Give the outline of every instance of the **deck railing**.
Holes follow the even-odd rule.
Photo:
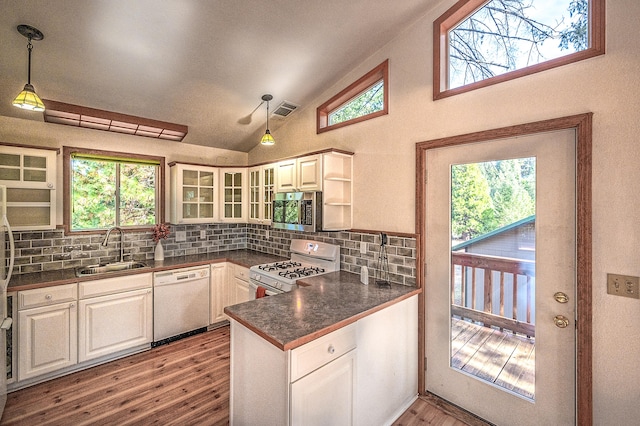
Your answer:
[[[453,315],[480,323],[488,327],[495,327],[532,337],[535,336],[533,301],[535,293],[535,261],[490,256],[461,252],[452,252],[452,262],[451,311]]]

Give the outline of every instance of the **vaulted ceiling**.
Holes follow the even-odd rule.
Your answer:
[[[257,144],[265,128],[266,109],[264,105],[258,108],[263,94],[272,93],[271,110],[285,100],[307,108],[317,108],[309,103],[330,85],[385,44],[441,0],[90,0],[2,0],[0,17],[0,115],[43,121],[43,114],[25,111],[11,106],[11,102],[27,81],[27,40],[15,28],[20,24],[29,24],[43,32],[44,40],[33,42],[32,83],[41,98],[158,120],[187,125],[190,132],[182,142],[248,152]],[[269,119],[272,132],[285,122],[281,119]]]

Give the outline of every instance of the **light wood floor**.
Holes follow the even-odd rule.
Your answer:
[[[535,394],[535,339],[524,337],[478,325],[467,321],[452,318],[452,328],[451,333],[452,367],[458,368],[483,380],[490,382],[528,398],[533,398]]]
[[[212,425],[225,425],[229,423],[230,349],[229,327],[227,326],[152,349],[148,351],[56,379],[9,394],[1,425]],[[394,424],[398,426],[434,425],[453,426],[466,425],[481,426],[486,424],[431,395],[427,395],[417,400]]]
[[[174,342],[151,350],[56,379],[9,394],[1,425],[129,425],[139,424],[150,425],[228,425],[229,409],[230,364],[229,327],[219,329]]]

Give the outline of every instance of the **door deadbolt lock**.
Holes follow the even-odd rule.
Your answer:
[[[565,293],[561,292],[556,292],[554,295],[554,299],[559,303],[567,303],[569,300],[568,296]]]
[[[562,315],[556,315],[554,318],[554,324],[559,328],[566,328],[569,324],[569,319]]]

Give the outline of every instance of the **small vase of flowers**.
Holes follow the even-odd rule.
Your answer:
[[[153,228],[153,233],[152,237],[156,245],[154,253],[154,261],[160,261],[164,260],[164,250],[161,241],[162,239],[166,239],[170,233],[170,226],[165,224],[156,224]]]

